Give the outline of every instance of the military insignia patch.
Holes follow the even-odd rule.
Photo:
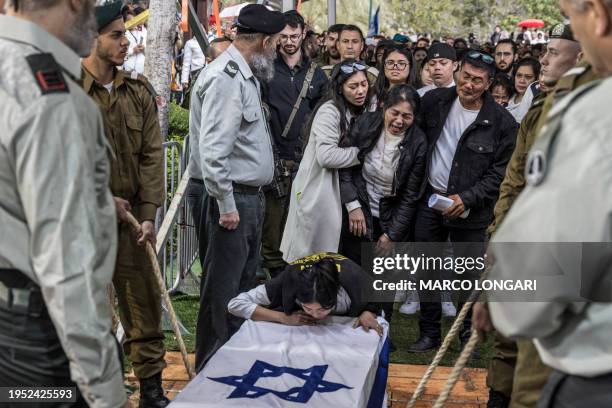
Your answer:
[[[529,185],[535,186],[541,183],[544,178],[546,170],[547,163],[545,154],[540,150],[533,150],[528,157],[526,169],[526,180]]]
[[[230,60],[226,65],[224,71],[226,73],[231,77],[234,78],[237,73],[239,72],[239,68],[237,63],[233,61]]]
[[[68,93],[69,90],[64,78],[61,68],[51,53],[47,53],[28,55],[26,59],[34,75],[37,84],[41,90],[43,95],[54,93]]]
[[[563,34],[565,27],[565,25],[561,23],[560,23],[553,27],[553,28],[551,32],[551,36],[556,37],[561,37]]]

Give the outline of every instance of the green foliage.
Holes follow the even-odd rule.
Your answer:
[[[169,120],[169,129],[168,131],[169,139],[174,140],[182,140],[188,134],[189,130],[189,111],[181,107],[174,102],[170,103]]]
[[[466,37],[469,32],[473,32],[484,41],[491,33],[495,25],[500,24],[509,32],[518,31],[517,22],[527,18],[538,18],[544,20],[548,28],[563,21],[558,5],[558,0],[465,0],[461,1],[447,0],[374,0],[373,9],[380,5],[381,9],[381,30],[390,36],[397,32],[412,30],[418,33],[427,32],[437,36],[448,34]],[[337,22],[355,23],[367,33],[369,0],[336,0]],[[302,4],[302,12],[308,21],[312,23],[317,31],[324,31],[327,26],[327,0],[311,0]]]

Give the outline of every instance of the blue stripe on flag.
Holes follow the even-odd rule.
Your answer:
[[[372,388],[368,402],[367,408],[382,408],[386,391],[386,387],[388,375],[389,360],[390,352],[389,338],[387,335],[379,356],[378,366],[375,379]]]

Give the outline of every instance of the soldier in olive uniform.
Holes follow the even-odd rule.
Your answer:
[[[141,406],[152,407],[162,407],[168,404],[161,387],[161,373],[165,365],[164,335],[161,328],[161,295],[145,246],[147,239],[155,247],[155,228],[154,223],[157,207],[161,206],[164,193],[162,146],[154,93],[149,83],[142,76],[117,70],[127,51],[128,41],[125,36],[125,27],[121,15],[121,2],[119,1],[96,8],[99,36],[90,56],[83,60],[83,88],[100,107],[105,123],[105,133],[114,155],[111,165],[110,188],[118,207],[119,223],[119,244],[117,260],[113,281],[119,302],[119,314],[126,336],[123,347],[140,381]],[[132,211],[143,227],[136,237],[125,219],[125,211]]]
[[[558,24],[551,31],[547,52],[542,58],[542,73],[541,77],[542,91],[534,100],[531,107],[521,123],[514,152],[506,171],[505,177],[500,189],[500,195],[494,211],[495,219],[488,231],[492,236],[504,219],[514,202],[525,186],[525,167],[528,153],[534,143],[554,99],[567,94],[568,90],[564,82],[570,75],[583,70],[572,68],[582,56],[580,44],[574,39],[569,25]],[[519,340],[515,341],[496,333],[494,346],[495,354],[490,362],[487,379],[487,384],[490,389],[489,407],[505,407],[520,408],[535,407],[550,373],[550,368],[543,364],[532,341]]]
[[[102,119],[98,108],[78,85],[81,72],[79,57],[88,55],[96,33],[92,0],[60,0],[54,1],[16,0],[9,1],[7,15],[0,15],[0,166],[0,321],[0,385],[17,389],[28,387],[73,387],[72,403],[22,401],[8,406],[85,407],[119,407],[126,404],[118,347],[111,331],[111,317],[105,289],[112,279],[117,243],[115,204],[108,189],[109,163]]]

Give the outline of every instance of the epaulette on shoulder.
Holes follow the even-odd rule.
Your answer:
[[[229,60],[226,65],[223,71],[224,72],[232,78],[234,78],[238,72],[240,72],[239,66],[238,65],[235,61],[231,60]]]
[[[145,76],[140,74],[137,74],[136,71],[131,71],[130,75],[126,75],[126,79],[130,81],[138,83],[144,86],[154,99],[159,95],[157,93],[151,84]]]
[[[69,89],[64,77],[60,66],[51,53],[41,53],[27,56],[26,60],[31,69],[36,82],[40,89],[43,95],[55,93],[69,93]]]

